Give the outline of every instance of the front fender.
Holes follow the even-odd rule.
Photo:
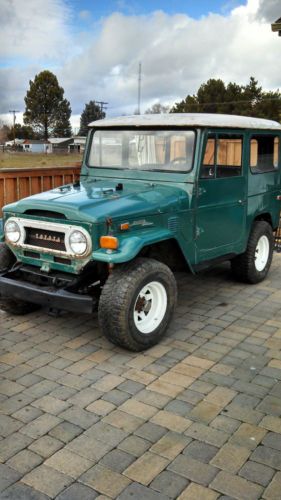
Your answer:
[[[118,249],[113,251],[113,250],[100,249],[93,252],[92,255],[93,260],[102,262],[119,264],[120,263],[128,262],[137,256],[144,246],[176,237],[167,229],[157,229],[153,228],[153,231],[149,230],[142,230],[137,234],[131,235],[127,233],[126,234],[118,235],[119,245]]]

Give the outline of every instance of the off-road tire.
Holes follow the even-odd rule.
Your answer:
[[[24,315],[34,311],[41,307],[39,305],[19,300],[6,299],[0,295],[0,309],[8,313],[15,315]],[[5,243],[0,243],[0,273],[9,270],[12,266],[16,260],[13,254],[10,250]]]
[[[175,278],[172,272],[167,266],[160,262],[153,259],[145,258],[138,258],[128,263],[114,268],[104,285],[100,298],[98,314],[100,327],[104,335],[113,343],[117,345],[128,349],[132,351],[142,351],[156,344],[162,338],[171,319],[176,304],[177,296],[177,287]],[[141,333],[134,322],[134,314],[136,301],[141,290],[145,286],[152,282],[157,282],[164,286],[167,297],[167,304],[164,316],[160,324],[150,333]]]
[[[274,240],[272,228],[266,221],[256,221],[253,225],[249,238],[246,251],[242,254],[232,259],[231,264],[232,272],[236,279],[240,281],[252,284],[258,283],[264,280],[269,270],[272,260],[274,244]],[[265,267],[261,271],[257,270],[255,263],[256,257],[256,250],[258,242],[262,236],[266,236],[269,243],[269,253]]]

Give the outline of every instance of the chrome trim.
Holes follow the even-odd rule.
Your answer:
[[[87,230],[79,226],[73,225],[69,225],[57,223],[26,219],[17,217],[11,217],[5,222],[4,229],[4,234],[6,223],[14,221],[19,225],[21,233],[20,239],[14,244],[5,237],[6,242],[13,247],[29,250],[37,251],[40,253],[45,253],[72,258],[85,258],[92,252],[92,241],[90,235]],[[25,228],[30,228],[61,232],[65,234],[64,240],[66,251],[57,250],[26,244],[24,243],[26,236]],[[74,254],[70,247],[69,240],[70,234],[74,231],[80,231],[85,236],[87,243],[87,247],[84,254]]]

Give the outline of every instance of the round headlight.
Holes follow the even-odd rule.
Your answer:
[[[21,234],[21,231],[19,225],[14,221],[8,221],[5,225],[5,236],[8,242],[15,243],[17,243],[20,238]]]
[[[82,255],[86,252],[87,248],[87,241],[86,237],[81,231],[75,230],[70,234],[69,239],[69,243],[70,247],[74,254],[81,255]]]

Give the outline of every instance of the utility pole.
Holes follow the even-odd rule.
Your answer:
[[[101,101],[93,101],[100,106],[101,113],[103,113],[103,111],[106,111],[108,103],[109,102]]]
[[[9,113],[13,114],[13,133],[14,149],[15,147],[15,127],[16,117],[16,113],[20,111],[14,110],[9,110]]]
[[[138,101],[137,114],[140,115],[141,113],[140,105],[141,101],[141,89],[142,71],[142,65],[140,61],[139,65],[138,80]]]

